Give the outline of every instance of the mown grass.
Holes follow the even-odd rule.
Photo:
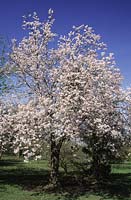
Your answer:
[[[117,164],[113,165],[112,169],[112,173],[110,179],[103,181],[99,182],[94,182],[94,180],[89,180],[86,174],[83,175],[76,172],[72,172],[67,175],[66,176],[62,170],[60,176],[61,183],[61,187],[56,191],[49,190],[48,186],[49,178],[49,164],[45,161],[32,161],[29,163],[22,163],[24,162],[15,158],[5,156],[0,162],[0,200],[131,200],[131,163]]]

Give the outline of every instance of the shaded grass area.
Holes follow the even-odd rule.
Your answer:
[[[47,161],[32,161],[29,163],[23,163],[22,161],[15,158],[6,157],[0,161],[0,200],[59,200],[57,199],[66,200],[114,200],[131,200],[131,163],[126,163],[118,165],[113,165],[111,177],[107,180],[99,182],[97,182],[87,176],[87,174],[81,174],[77,172],[71,172],[67,175],[65,175],[62,170],[60,174],[61,187],[57,191],[53,191],[49,189],[48,185],[49,179],[49,167]]]

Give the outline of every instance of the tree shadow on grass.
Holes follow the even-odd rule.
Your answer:
[[[109,198],[117,197],[117,198],[121,200],[125,200],[131,198],[131,173],[123,174],[112,174],[110,178],[109,179],[104,181],[96,182],[92,180],[87,177],[87,174],[80,174],[76,172],[71,173],[67,175],[66,175],[62,172],[60,173],[60,177],[61,187],[54,191],[50,190],[49,191],[46,187],[49,182],[49,170],[42,169],[38,168],[38,170],[35,168],[29,168],[25,167],[21,167],[21,162],[15,160],[9,161],[11,160],[3,160],[5,161],[0,161],[1,170],[0,171],[0,190],[4,191],[4,184],[21,186],[24,190],[33,191],[34,191],[33,195],[39,195],[43,193],[43,192],[50,193],[55,193],[61,194],[64,198],[66,200],[76,200],[78,197],[83,196],[87,196],[87,198],[90,194],[99,195],[105,200]],[[2,166],[11,166],[8,168],[6,168]],[[11,167],[16,165],[16,168]]]
[[[124,199],[126,198],[130,198],[131,200],[131,173],[121,174],[117,173],[119,174],[112,174],[110,178],[107,182],[102,184],[103,189],[108,192],[109,195],[112,196],[116,196],[120,199],[126,200]]]
[[[49,171],[43,170],[39,171],[30,169],[14,169],[10,170],[2,170],[0,173],[0,181],[2,184],[17,185],[21,186],[23,189],[30,190],[38,190],[48,184],[49,180]]]
[[[70,200],[76,200],[78,197],[83,196],[87,198],[88,198],[89,195],[93,195],[100,196],[101,198],[101,200],[105,200],[110,198],[112,199],[127,200],[131,199],[131,173],[126,173],[128,174],[111,174],[110,178],[107,179],[102,181],[96,181],[88,177],[87,177],[86,173],[84,177],[72,175],[70,176],[61,177],[62,189],[62,193],[65,193],[65,199]]]
[[[34,168],[30,168],[26,167],[26,164],[23,164],[23,162],[14,159],[10,160],[10,159],[8,160],[1,160],[0,163],[0,181],[1,185],[5,184],[12,185],[17,185],[22,187],[23,189],[28,190],[36,190],[48,184],[49,180],[49,171],[44,169],[39,169],[38,167],[38,170]]]
[[[21,163],[21,161],[20,160],[12,159],[13,160],[10,159],[6,160],[0,160],[0,167],[4,166],[2,167],[6,166],[4,167],[11,166],[15,166]]]

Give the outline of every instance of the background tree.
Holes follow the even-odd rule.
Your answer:
[[[8,80],[7,78],[5,65],[8,61],[9,47],[8,41],[4,36],[0,35],[0,95],[2,95],[9,90]]]
[[[8,56],[7,51],[9,54],[9,48],[8,41],[4,36],[0,35],[0,125],[1,123],[0,128],[0,158],[2,157],[2,153],[6,151],[9,148],[10,144],[10,134],[9,136],[8,131],[5,133],[3,132],[4,128],[3,127],[6,122],[6,118],[2,116],[6,116],[4,115],[7,114],[8,110],[8,106],[4,101],[6,97],[5,97],[11,88],[9,84],[8,78],[6,72],[6,68],[5,66],[8,61]],[[8,128],[6,129],[8,130]]]

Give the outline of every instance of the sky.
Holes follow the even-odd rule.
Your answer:
[[[102,41],[106,43],[108,47],[109,51],[114,53],[117,65],[120,69],[123,76],[125,80],[123,85],[126,86],[131,85],[131,0],[0,0],[0,34],[10,39],[15,38],[20,41],[25,34],[21,27],[22,23],[22,16],[27,15],[36,11],[41,20],[45,20],[47,16],[48,10],[51,7],[54,11],[54,15],[55,19],[54,30],[59,34],[67,34],[71,29],[73,25],[77,25],[86,24],[90,25],[95,31],[95,33],[102,35]]]

